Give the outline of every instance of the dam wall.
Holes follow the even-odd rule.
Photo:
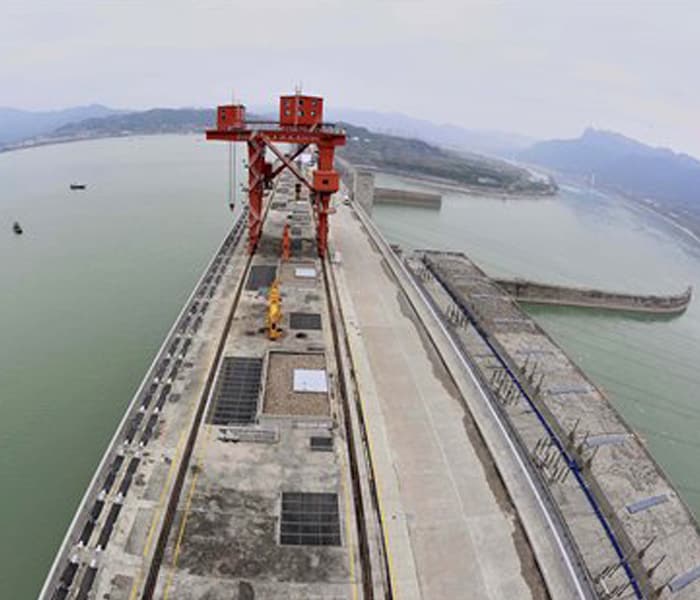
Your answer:
[[[374,186],[375,177],[374,172],[367,170],[355,169],[353,177],[353,198],[355,202],[359,203],[368,214],[372,214],[372,210],[375,200],[375,184]]]
[[[375,186],[375,176],[376,170],[360,166],[354,165],[347,161],[339,158],[337,161],[342,180],[355,202],[360,205],[367,215],[371,216],[374,204],[394,205],[434,209],[440,210],[442,202],[442,196],[438,193]]]
[[[348,195],[355,202],[360,205],[367,214],[371,216],[375,198],[375,172],[374,170],[354,165],[348,161],[336,156],[336,166]]]
[[[613,292],[596,289],[547,284],[521,279],[495,279],[494,282],[502,288],[517,301],[534,304],[595,308],[609,310],[646,313],[669,314],[676,314],[684,312],[692,297],[692,287],[688,287],[683,293],[672,295],[648,295]]]

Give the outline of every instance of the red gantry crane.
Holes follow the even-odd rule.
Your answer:
[[[344,145],[346,140],[345,132],[334,124],[323,123],[323,98],[298,94],[280,97],[279,110],[279,121],[246,121],[245,105],[239,104],[219,106],[217,110],[217,128],[206,132],[206,140],[219,140],[231,142],[246,142],[248,147],[249,193],[249,228],[248,251],[254,253],[261,235],[263,211],[263,191],[286,167],[310,192],[316,216],[318,255],[323,258],[327,252],[329,206],[331,195],[339,189],[339,175],[334,169],[334,153],[336,146]],[[318,164],[310,182],[293,161],[310,145],[316,145],[318,152]],[[296,148],[289,154],[285,154],[277,147],[278,143],[296,144]],[[265,160],[268,148],[281,162],[275,165]]]

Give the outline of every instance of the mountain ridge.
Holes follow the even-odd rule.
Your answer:
[[[413,139],[420,139],[430,143],[460,151],[474,152],[492,157],[512,157],[519,151],[533,144],[537,140],[520,134],[488,129],[473,129],[448,123],[437,123],[421,118],[413,117],[397,111],[383,111],[342,107],[330,107],[324,109],[326,121],[351,123],[378,133]],[[276,109],[269,105],[259,105],[251,107],[256,113],[273,116],[276,114]]]
[[[553,194],[557,185],[550,179],[534,177],[526,170],[499,160],[475,155],[467,155],[433,145],[423,140],[387,135],[345,123],[348,135],[348,145],[340,151],[351,162],[405,173],[452,182],[464,186],[507,193]],[[49,143],[62,141],[131,135],[200,132],[214,124],[216,119],[215,110],[187,108],[182,109],[155,108],[145,111],[123,113],[88,119],[63,125],[35,140],[36,143]],[[249,112],[249,119],[260,118]]]
[[[32,111],[9,107],[0,107],[0,145],[15,143],[33,137],[45,134],[65,124],[89,118],[96,118],[124,112],[98,103],[53,110],[41,111]]]
[[[631,195],[666,211],[679,215],[700,231],[700,161],[687,154],[676,152],[668,148],[651,146],[615,132],[588,128],[577,138],[539,142],[518,154],[518,159],[526,163],[548,168],[564,174],[595,181],[595,185]]]

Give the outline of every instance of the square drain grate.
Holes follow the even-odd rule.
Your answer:
[[[213,409],[210,422],[216,425],[241,424],[249,424],[253,422],[257,413],[258,399],[261,386],[261,381],[263,360],[259,358],[237,357],[225,357],[222,363],[214,398]]]
[[[282,496],[282,508],[280,538],[280,544],[288,545],[339,546],[341,543],[338,501],[337,494],[331,493],[310,493],[284,492]]]
[[[264,287],[269,287],[276,278],[277,271],[277,267],[273,265],[257,265],[251,267],[246,286],[246,290],[257,290]]]
[[[290,314],[290,329],[297,330],[321,330],[321,315],[318,313],[309,313],[295,312]]]

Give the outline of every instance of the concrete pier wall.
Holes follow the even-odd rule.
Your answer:
[[[437,209],[441,208],[442,198],[440,194],[398,189],[394,189],[379,187],[375,187],[374,192],[374,203],[379,204],[388,204]]]
[[[688,287],[684,292],[674,295],[647,295],[612,292],[595,289],[563,286],[547,284],[520,279],[496,279],[495,282],[516,300],[527,303],[553,305],[596,308],[621,311],[666,314],[682,313],[687,307],[692,297],[692,287]]]
[[[374,172],[367,170],[355,169],[353,180],[353,198],[355,202],[359,203],[368,214],[371,214],[375,198]]]

